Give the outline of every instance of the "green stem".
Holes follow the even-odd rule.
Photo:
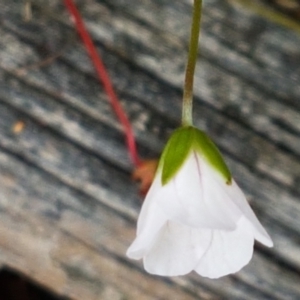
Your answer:
[[[183,97],[182,118],[182,122],[183,126],[187,126],[192,125],[193,121],[192,120],[193,93],[194,74],[198,53],[199,34],[201,18],[202,6],[202,0],[194,0],[194,4],[192,21],[191,28],[189,48],[188,58],[187,62],[185,78],[184,90]]]

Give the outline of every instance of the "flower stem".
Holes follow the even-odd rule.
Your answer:
[[[140,160],[138,155],[136,143],[133,131],[129,120],[125,112],[122,107],[118,98],[115,92],[111,81],[107,71],[103,62],[99,54],[98,54],[94,44],[86,28],[79,12],[76,6],[72,0],[64,0],[64,4],[73,18],[77,30],[90,57],[92,61],[98,76],[104,87],[104,89],[109,99],[111,105],[119,121],[122,125],[126,138],[127,148],[132,161],[135,166],[140,165]]]
[[[187,64],[186,69],[184,89],[183,97],[182,118],[182,125],[187,126],[192,125],[193,121],[192,120],[193,94],[194,73],[197,60],[198,52],[198,48],[200,27],[202,7],[202,0],[194,0],[194,4],[192,21],[191,28],[189,48]]]

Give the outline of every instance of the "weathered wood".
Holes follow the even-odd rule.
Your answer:
[[[0,215],[0,262],[23,272],[59,293],[78,299],[217,299],[300,299],[300,241],[299,201],[300,163],[300,92],[298,85],[300,74],[300,35],[256,14],[234,1],[214,0],[205,1],[200,59],[195,80],[195,123],[211,135],[224,153],[236,179],[245,190],[254,209],[274,240],[274,249],[257,248],[252,262],[237,274],[217,280],[207,280],[193,274],[179,278],[163,279],[145,274],[140,263],[127,260],[124,254],[134,236],[136,219],[140,204],[137,188],[130,180],[131,165],[124,144],[122,130],[110,108],[82,46],[75,37],[74,30],[60,1],[51,1],[51,8],[45,1],[38,1],[33,5],[34,19],[29,23],[23,23],[21,3],[5,0],[0,5]],[[113,79],[117,91],[133,123],[140,150],[144,157],[154,157],[158,155],[171,131],[180,123],[180,102],[190,20],[191,1],[139,0],[120,0],[98,1],[77,1],[89,28]],[[30,69],[25,68],[64,48],[62,54],[48,65]],[[18,134],[12,133],[12,126],[19,120],[25,121],[25,130]]]

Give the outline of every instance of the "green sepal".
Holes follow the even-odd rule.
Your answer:
[[[173,178],[183,165],[191,150],[197,151],[226,181],[227,184],[231,184],[232,176],[218,149],[208,136],[202,131],[196,128],[189,126],[182,127],[174,131],[169,140],[162,154],[159,164],[158,169],[162,169],[162,185],[166,184]]]
[[[162,185],[167,184],[176,174],[179,170],[183,164],[187,157],[190,151],[193,144],[194,134],[192,130],[189,130],[193,127],[181,127],[174,132],[170,138],[163,152],[160,162],[159,168],[162,167]]]
[[[220,152],[216,146],[213,142],[206,134],[206,133],[196,128],[193,128],[195,133],[194,144],[194,145],[196,149],[213,168],[225,179],[227,184],[231,184],[232,178],[232,176]]]

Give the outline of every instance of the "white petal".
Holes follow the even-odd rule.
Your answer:
[[[143,203],[141,211],[139,215],[137,226],[137,235],[138,235],[147,227],[153,222],[155,221],[151,219],[156,216],[156,212],[158,214],[156,219],[164,219],[164,217],[161,212],[157,212],[157,210],[160,210],[158,205],[156,206],[155,200],[155,196],[160,192],[162,188],[161,179],[161,171],[159,171],[156,175],[150,188]]]
[[[228,188],[223,178],[205,162],[196,152],[192,151],[182,167],[171,181],[160,189],[154,196],[153,199],[157,204],[161,206],[165,213],[171,219],[178,222],[195,228],[222,229],[232,230],[236,228],[236,223],[241,216],[241,212],[231,200],[226,192],[224,192],[224,188]],[[223,185],[219,183],[223,181]]]
[[[238,223],[237,229],[233,231],[228,231],[214,230],[213,233],[211,244],[207,251],[200,260],[195,270],[199,274],[205,277],[214,278],[218,278],[238,271],[248,263],[252,257],[254,240],[253,231],[248,220],[243,216]]]
[[[230,220],[236,224],[241,217],[242,213],[238,206],[235,203],[232,198],[228,193],[228,190],[231,186],[225,182],[227,181],[203,159],[196,153],[202,174],[202,180],[204,195],[204,199],[207,203],[206,204],[209,209],[213,215],[217,218],[226,218]],[[226,230],[226,227],[221,228]]]
[[[149,207],[149,213],[145,217],[147,218],[143,221],[144,225],[138,234],[136,238],[128,249],[126,255],[133,259],[140,259],[144,257],[149,250],[152,245],[155,241],[159,232],[163,226],[167,221],[167,219],[165,215],[154,202]]]
[[[167,217],[159,207],[152,199],[154,194],[161,188],[160,180],[160,176],[158,177],[156,176],[143,204],[138,220],[137,227],[137,236],[136,238],[128,249],[126,255],[133,259],[140,259],[143,257],[154,242],[158,233],[161,228],[167,221]]]
[[[211,237],[211,230],[202,230],[200,235],[200,231],[196,229],[192,229],[187,226],[179,224],[174,222],[168,221],[161,230],[160,234],[155,243],[144,259],[144,267],[149,273],[164,276],[177,276],[186,274],[192,271],[203,254],[204,254],[210,243]]]
[[[231,197],[236,204],[251,224],[252,224],[254,232],[254,236],[256,240],[269,247],[273,247],[273,243],[272,240],[266,231],[261,224],[252,210],[245,196],[238,186],[234,180],[229,190]]]

